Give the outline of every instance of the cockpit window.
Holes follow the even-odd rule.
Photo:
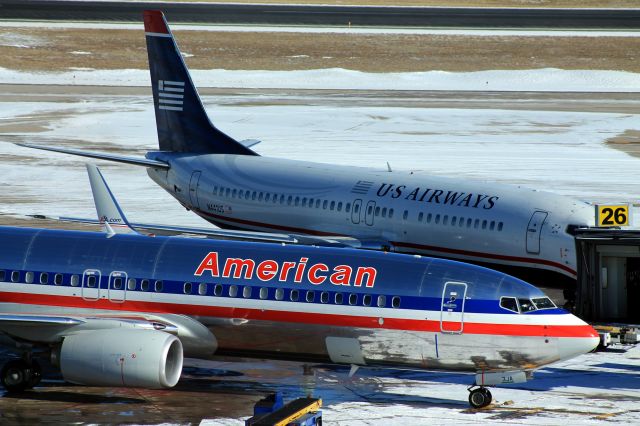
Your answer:
[[[518,307],[518,305],[516,299],[512,297],[502,297],[500,301],[500,307],[513,312],[517,313],[519,312]]]
[[[518,300],[520,307],[521,312],[524,313],[537,310],[532,301],[528,299],[520,298],[522,299],[518,299]]]
[[[556,305],[547,297],[543,297],[541,298],[536,298],[532,299],[533,302],[537,309],[541,310],[544,309],[552,309],[556,308]]]

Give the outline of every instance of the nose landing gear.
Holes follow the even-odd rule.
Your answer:
[[[469,393],[469,402],[472,407],[477,409],[487,407],[492,401],[492,395],[488,388],[481,386],[476,388],[475,385],[468,388]]]

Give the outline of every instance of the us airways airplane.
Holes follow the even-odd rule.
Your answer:
[[[352,246],[459,259],[502,269],[540,284],[572,285],[576,277],[576,254],[572,228],[594,225],[592,207],[585,203],[550,193],[513,186],[400,172],[382,172],[371,169],[260,157],[250,148],[257,142],[251,140],[238,142],[218,129],[210,122],[163,14],[158,11],[145,11],[144,21],[160,150],[148,152],[145,159],[25,144],[27,146],[145,166],[150,177],[188,209],[222,228],[312,235],[319,238],[350,237]]]

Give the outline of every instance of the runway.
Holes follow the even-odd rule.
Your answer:
[[[22,0],[0,0],[0,16],[4,19],[139,21],[143,9],[161,9],[172,22],[262,25],[304,25],[357,26],[423,27],[515,28],[563,29],[640,29],[640,9],[560,9],[409,7],[389,6],[382,7],[364,6],[265,5],[251,4],[143,2],[138,4],[131,2],[78,1]]]

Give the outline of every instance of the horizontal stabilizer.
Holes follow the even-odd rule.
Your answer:
[[[24,147],[50,151],[99,159],[147,167],[164,169],[168,169],[171,167],[166,163],[149,159],[123,156],[85,151],[73,149],[60,148],[24,143],[16,143],[16,145]]]

